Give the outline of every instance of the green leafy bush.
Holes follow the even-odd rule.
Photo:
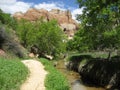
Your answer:
[[[23,46],[29,49],[31,48],[29,47],[35,46],[33,45],[37,46],[39,53],[38,51],[39,55],[41,53],[45,55],[45,54],[49,55],[56,56],[61,52],[64,52],[65,48],[65,43],[62,41],[65,39],[63,31],[62,31],[55,20],[52,20],[48,22],[45,22],[41,20],[42,21],[37,21],[33,23],[33,22],[28,21],[24,20],[22,20],[18,22],[17,30],[16,30],[19,37]]]

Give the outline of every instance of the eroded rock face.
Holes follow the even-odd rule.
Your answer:
[[[72,38],[74,35],[74,34],[78,28],[78,25],[75,20],[72,19],[72,15],[71,15],[70,11],[66,10],[68,11],[62,11],[58,9],[53,9],[50,11],[48,11],[44,9],[37,9],[31,8],[25,13],[21,13],[19,12],[14,14],[13,16],[19,20],[23,18],[24,19],[30,20],[31,21],[35,21],[40,19],[41,18],[42,18],[46,21],[53,20],[51,19],[55,19],[59,22],[58,23],[62,30],[65,30],[63,31],[67,34],[68,38]]]

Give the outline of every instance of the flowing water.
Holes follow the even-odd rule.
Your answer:
[[[59,60],[57,65],[56,68],[65,75],[68,80],[70,86],[70,90],[106,90],[104,88],[96,87],[90,87],[83,84],[80,78],[80,75],[78,73],[71,71],[67,70],[64,64],[64,60]]]

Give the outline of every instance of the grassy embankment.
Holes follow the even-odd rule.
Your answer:
[[[76,52],[68,52],[68,56],[67,60],[70,60],[70,57],[75,56],[88,55],[94,58],[107,58],[108,56],[108,52],[99,51],[96,51],[92,52],[86,52],[82,53]],[[111,55],[111,57],[117,55],[116,52],[112,52]]]
[[[0,59],[0,90],[19,90],[20,85],[23,83],[26,78],[28,74],[28,69],[24,66],[25,65],[20,62],[21,61],[15,60],[8,60],[1,58]]]
[[[56,71],[58,70],[54,68],[50,61],[49,61],[45,59],[41,58],[40,60],[43,64],[45,66],[45,70],[49,71],[48,72],[45,82],[46,90],[69,90],[69,86],[67,81],[65,77],[66,76],[64,76],[58,71]]]

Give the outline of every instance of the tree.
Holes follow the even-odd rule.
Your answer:
[[[76,33],[73,39],[69,40],[67,43],[67,50],[69,50],[76,51],[76,50],[80,52],[88,51],[89,49],[89,47],[93,46],[90,44],[93,44],[89,41],[91,40],[86,39],[90,36],[85,36],[85,33],[83,29],[82,28],[81,26],[81,30],[80,28],[79,32]],[[89,43],[88,44],[88,42],[89,42]],[[90,47],[90,49],[91,49],[91,48]]]
[[[18,29],[17,31],[19,36],[22,43],[25,47],[29,48],[33,46],[36,46],[37,47],[39,52],[38,53],[43,56],[44,55],[48,55],[57,56],[57,54],[59,54],[65,50],[65,43],[62,41],[66,38],[65,37],[63,32],[57,24],[56,20],[52,20],[48,22],[44,22],[43,20],[34,22],[31,22],[23,20],[24,21],[20,21],[18,25]]]
[[[33,32],[35,29],[34,25],[30,22],[26,20],[21,19],[23,20],[18,21],[16,29],[16,31],[19,37],[21,43],[26,49],[28,47],[30,43],[29,44],[30,40],[32,42],[31,40],[33,39],[34,32]],[[33,30],[33,31],[32,32],[32,30]],[[32,33],[33,33],[33,34],[32,35]],[[28,37],[29,37],[29,38],[28,39]],[[30,37],[31,37],[31,38],[30,39]]]
[[[5,13],[0,9],[0,23],[4,24],[12,28],[13,29],[15,29],[16,25],[16,19],[14,18],[9,14]]]
[[[97,49],[101,50],[106,49],[106,48],[110,50],[115,48],[117,49],[120,44],[120,37],[117,32],[119,32],[120,20],[120,2],[119,0],[100,0],[78,0],[79,6],[82,7],[83,7],[83,13],[82,15],[78,15],[77,19],[81,21],[81,26],[82,26],[78,33],[76,35],[74,39],[73,38],[73,42],[76,42],[76,40],[79,40],[77,47],[74,48],[80,47],[78,48],[83,48],[80,46],[85,46],[86,49],[86,46],[88,50],[97,50]]]

